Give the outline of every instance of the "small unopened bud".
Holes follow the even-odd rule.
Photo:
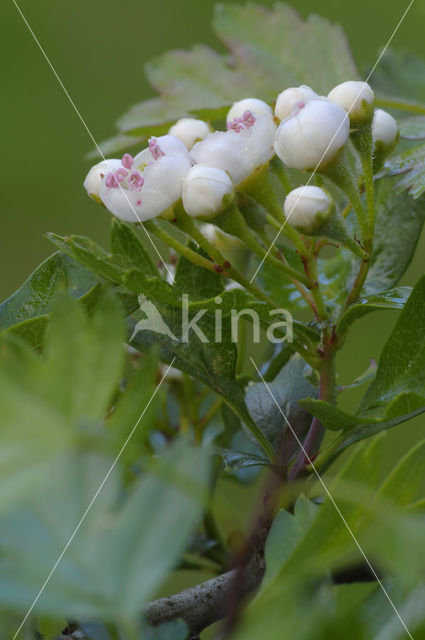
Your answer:
[[[234,186],[232,181],[228,174],[223,170],[205,165],[199,164],[192,167],[186,176],[183,185],[183,205],[187,213],[193,217],[200,217],[204,219],[209,219],[214,217],[223,210],[234,191]]]
[[[182,118],[174,125],[169,129],[169,134],[178,138],[185,144],[188,150],[191,150],[195,143],[206,138],[210,132],[210,128],[207,122],[198,119],[190,118]]]
[[[291,87],[286,89],[280,93],[276,101],[275,110],[275,115],[279,120],[283,120],[291,115],[299,102],[303,101],[305,102],[310,99],[319,97],[311,88],[306,85],[302,85],[298,87]]]
[[[271,107],[263,101],[255,98],[247,98],[236,102],[234,102],[227,115],[226,120],[227,123],[231,123],[235,120],[244,116],[245,112],[250,112],[257,118],[266,115],[270,115],[273,113]]]
[[[333,201],[329,194],[319,187],[313,186],[302,186],[293,190],[287,195],[284,205],[284,214],[289,224],[296,229],[306,234],[314,234],[330,217],[333,207]]]
[[[399,129],[396,120],[387,112],[381,109],[376,109],[372,124],[372,135],[376,151],[379,146],[381,152],[385,153],[386,156],[392,151],[397,143],[399,135]]]
[[[84,186],[89,196],[99,203],[101,203],[100,192],[102,182],[105,178],[121,168],[121,160],[117,159],[111,159],[102,161],[91,168],[86,177],[84,182]]]
[[[282,121],[276,134],[275,147],[276,154],[288,167],[301,170],[323,170],[336,158],[348,140],[350,127],[348,116],[344,109],[325,98],[318,98],[298,103],[296,110],[292,116]]]
[[[373,113],[374,92],[367,82],[357,81],[346,81],[333,88],[328,95],[328,99],[336,104],[340,105],[348,113],[350,120],[354,124],[360,124],[371,121]]]

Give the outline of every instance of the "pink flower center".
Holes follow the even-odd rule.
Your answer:
[[[128,181],[130,189],[138,191],[141,191],[142,188],[144,183],[144,179],[142,175],[137,171],[134,171],[130,176]]]
[[[165,154],[161,149],[158,143],[156,138],[151,138],[149,141],[149,150],[153,156],[154,160],[158,160],[160,157],[165,155]]]
[[[144,179],[140,172],[136,170],[132,171],[129,177],[129,170],[131,170],[134,164],[134,158],[129,154],[125,154],[121,161],[122,167],[115,171],[110,173],[106,176],[105,183],[108,188],[118,188],[121,182],[128,178],[128,188],[133,191],[141,191],[144,183]]]
[[[254,115],[251,111],[247,111],[240,117],[235,119],[227,124],[227,130],[233,130],[238,133],[244,130],[248,130],[253,127],[256,121],[256,117]]]

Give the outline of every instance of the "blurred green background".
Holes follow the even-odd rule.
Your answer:
[[[3,62],[1,117],[3,154],[1,202],[2,221],[0,299],[5,298],[19,286],[25,278],[54,249],[42,234],[47,231],[88,235],[102,244],[106,242],[109,228],[109,215],[87,198],[81,184],[90,165],[83,157],[93,148],[88,135],[72,108],[11,0],[2,2],[2,36],[0,40],[1,58]],[[78,1],[60,0],[19,0],[22,11],[98,142],[114,133],[114,121],[130,104],[153,95],[143,75],[143,62],[170,48],[186,48],[197,42],[204,42],[216,48],[222,49],[209,24],[215,0],[123,0],[116,2],[101,0]],[[343,25],[360,69],[365,72],[374,64],[379,50],[384,46],[408,4],[407,0],[356,0],[348,3],[337,0],[299,0],[292,5],[304,16],[312,12],[319,13]],[[357,324],[340,359],[341,382],[349,381],[369,366],[369,358],[377,358],[397,316],[394,312],[366,317]],[[416,0],[392,42],[393,47],[407,47],[420,54],[424,54],[425,3],[421,0]],[[413,424],[402,426],[387,436],[388,463],[424,431],[425,417]],[[425,238],[403,283],[412,284],[424,271]],[[356,401],[359,393],[353,393],[345,400],[348,408]],[[263,0],[263,6],[273,6],[273,0]]]

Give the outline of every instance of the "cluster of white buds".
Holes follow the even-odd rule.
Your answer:
[[[364,125],[371,126],[376,155],[388,154],[396,144],[398,137],[398,127],[393,117],[379,109],[374,111],[374,92],[366,82],[347,81],[333,88],[326,97],[318,95],[313,89],[305,85],[287,88],[277,96],[274,112],[269,104],[256,98],[247,98],[234,103],[226,116],[226,131],[213,131],[207,122],[193,118],[182,118],[171,127],[168,135],[150,139],[148,147],[134,157],[127,153],[120,159],[104,160],[92,168],[86,178],[84,185],[89,195],[121,219],[134,222],[147,220],[160,215],[168,215],[176,203],[182,200],[184,209],[192,217],[209,221],[233,201],[235,189],[248,190],[254,175],[260,175],[275,153],[288,168],[304,171],[328,171],[337,161],[350,136],[350,125],[355,132]],[[293,211],[288,217],[294,227],[309,233],[322,221],[330,207],[329,195],[316,187],[302,187],[302,198],[296,189],[288,195],[285,205],[285,216],[291,206]],[[298,204],[293,206],[295,196]]]

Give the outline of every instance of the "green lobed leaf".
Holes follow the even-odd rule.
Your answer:
[[[0,332],[8,332],[23,338],[36,348],[40,347],[43,339],[52,305],[52,301],[57,291],[64,290],[74,299],[81,299],[84,304],[90,307],[97,298],[99,281],[93,273],[64,253],[58,252],[48,258],[35,270],[18,290],[0,305]]]
[[[302,442],[311,422],[311,416],[300,405],[300,400],[317,394],[317,390],[306,377],[310,369],[300,355],[294,355],[281,370],[273,381],[266,384],[262,382],[253,383],[247,387],[245,399],[247,407],[253,419],[276,449],[284,437],[285,456],[288,462],[294,453],[298,450],[299,446],[288,426],[288,422]]]
[[[314,14],[303,21],[290,6],[279,3],[272,9],[253,4],[242,7],[234,5],[216,5],[213,25],[218,36],[229,50],[229,54],[222,55],[203,45],[197,45],[190,51],[170,51],[147,63],[145,69],[148,80],[160,96],[134,105],[118,122],[119,130],[132,136],[129,140],[132,144],[144,137],[166,133],[171,123],[183,116],[191,115],[222,124],[229,106],[236,100],[251,96],[272,102],[285,87],[307,83],[320,93],[327,94],[334,85],[359,75],[351,55],[345,36],[340,27]],[[102,144],[108,151],[123,150],[127,138],[120,135]]]

